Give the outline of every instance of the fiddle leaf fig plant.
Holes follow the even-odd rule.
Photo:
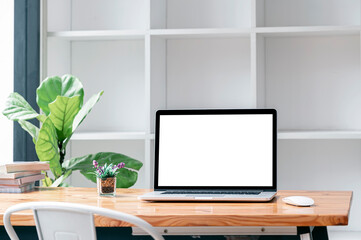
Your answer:
[[[96,183],[96,178],[94,174],[93,163],[94,160],[100,164],[116,165],[122,163],[126,164],[124,168],[119,169],[119,174],[116,175],[117,179],[117,187],[126,188],[133,186],[137,180],[138,176],[138,172],[142,166],[142,162],[122,154],[111,152],[103,152],[70,159],[66,159],[66,146],[77,128],[91,111],[94,106],[99,100],[104,92],[102,91],[94,95],[83,105],[84,95],[83,85],[76,76],[69,75],[65,75],[61,77],[57,76],[46,78],[40,85],[37,90],[37,96],[36,100],[37,104],[43,113],[37,113],[25,99],[19,94],[15,92],[10,94],[7,99],[3,114],[9,119],[18,122],[21,127],[30,134],[34,142],[37,155],[40,161],[46,161],[50,164],[50,169],[54,177],[50,178],[47,173],[42,185],[55,187],[68,185],[63,181],[75,171],[78,171],[88,179]],[[41,128],[39,128],[27,120],[36,119],[40,121]]]

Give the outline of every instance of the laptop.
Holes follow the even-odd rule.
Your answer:
[[[214,109],[210,110],[160,110],[156,112],[155,153],[154,191],[140,196],[140,199],[148,201],[246,201],[252,202],[256,201],[263,202],[272,200],[277,192],[276,175],[277,123],[276,110],[272,109]]]

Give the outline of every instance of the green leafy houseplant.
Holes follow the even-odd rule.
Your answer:
[[[21,95],[15,92],[10,94],[7,100],[3,114],[9,119],[18,122],[22,128],[30,134],[34,142],[37,155],[40,161],[49,161],[50,169],[55,178],[50,178],[47,174],[42,185],[55,187],[60,186],[68,186],[63,182],[72,172],[77,170],[89,180],[96,182],[96,176],[94,175],[93,162],[94,160],[101,164],[119,164],[122,162],[127,166],[118,170],[117,179],[117,187],[128,188],[136,183],[138,176],[138,172],[142,166],[141,162],[125,155],[111,152],[100,152],[66,160],[66,147],[74,132],[99,100],[103,93],[102,91],[94,95],[83,105],[84,93],[83,86],[79,79],[71,75],[65,75],[61,77],[57,76],[46,78],[37,89],[37,96],[36,100],[39,107],[43,113],[37,113]],[[35,118],[41,122],[41,127],[40,129],[28,121]]]

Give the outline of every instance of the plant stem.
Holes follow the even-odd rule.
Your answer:
[[[69,170],[67,171],[61,176],[52,183],[51,187],[58,187],[70,174],[71,176],[72,170]]]
[[[63,144],[60,140],[58,143],[59,152],[60,156],[60,164],[61,166],[64,161],[66,153],[66,149],[63,149]]]

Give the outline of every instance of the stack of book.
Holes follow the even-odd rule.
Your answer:
[[[14,162],[14,163],[2,165],[0,167],[0,193],[20,193],[30,191],[34,189],[35,183],[37,181],[44,179],[45,175],[40,172],[42,171],[49,170],[49,164],[45,162]]]

